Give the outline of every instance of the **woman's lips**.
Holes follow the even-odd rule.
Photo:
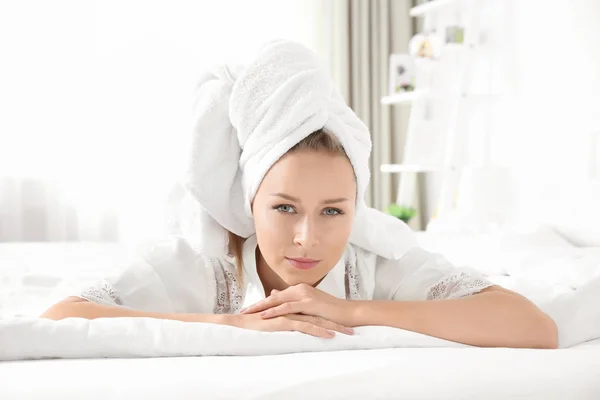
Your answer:
[[[320,261],[321,260],[317,260],[302,258],[287,258],[286,256],[286,258],[290,264],[294,267],[298,269],[305,270],[311,269],[317,265]]]

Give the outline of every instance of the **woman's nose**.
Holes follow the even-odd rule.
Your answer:
[[[311,218],[305,217],[307,218],[302,218],[302,220],[298,222],[294,238],[294,243],[305,248],[310,248],[315,246],[319,244],[319,240],[318,237],[319,233],[315,222],[310,219]]]

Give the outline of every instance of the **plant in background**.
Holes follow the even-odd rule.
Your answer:
[[[395,203],[391,203],[387,208],[387,213],[397,218],[402,220],[403,222],[408,223],[413,217],[417,215],[417,210],[413,208],[409,207],[402,206]]]

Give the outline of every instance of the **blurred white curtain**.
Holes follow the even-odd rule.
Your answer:
[[[318,0],[155,0],[41,1],[0,1],[0,111],[0,241],[136,240],[156,228],[162,204],[182,170],[188,136],[191,132],[191,96],[196,79],[202,69],[219,62],[243,60],[265,42],[275,38],[291,38],[319,51],[320,22],[315,11],[321,7]]]
[[[381,97],[388,94],[389,54],[407,52],[409,40],[413,33],[412,21],[408,14],[412,0],[323,0],[324,20],[329,22],[324,37],[326,44],[325,54],[332,54],[330,69],[348,103],[370,129],[373,145],[371,164],[372,177],[366,200],[370,206],[384,210],[390,203],[395,201],[395,188],[398,177],[380,173],[380,164],[401,162],[409,113],[407,108],[382,106],[380,102]]]

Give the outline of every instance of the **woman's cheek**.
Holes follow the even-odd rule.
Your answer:
[[[293,222],[289,215],[283,215],[279,212],[270,209],[263,214],[260,223],[261,235],[264,239],[268,238],[269,242],[278,246],[285,245],[285,242],[292,243],[294,238],[290,238],[291,231],[293,231]]]
[[[328,233],[327,237],[335,241],[346,241],[350,235],[352,228],[353,221],[351,217],[345,214],[335,217],[331,218],[326,224],[324,228]]]

